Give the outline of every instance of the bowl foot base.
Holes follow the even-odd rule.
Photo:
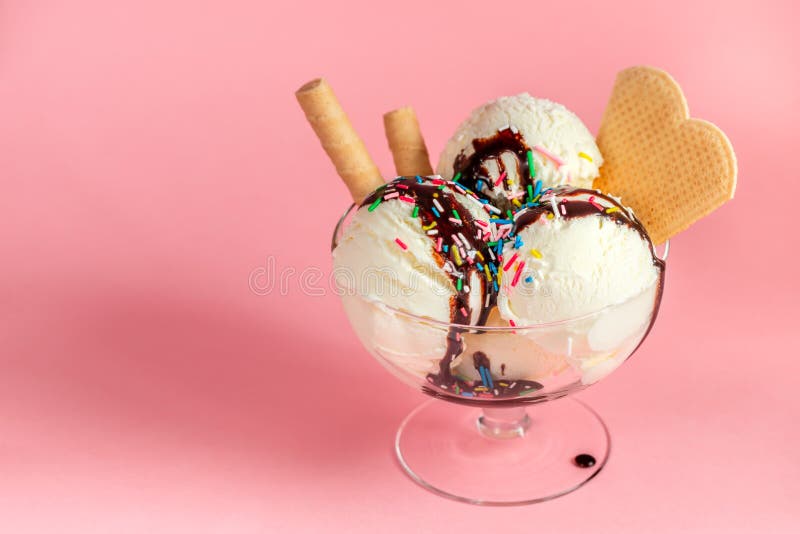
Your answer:
[[[414,481],[434,493],[459,501],[483,505],[506,505],[527,504],[546,501],[573,491],[592,479],[605,466],[610,450],[610,438],[604,423],[597,414],[581,402],[569,398],[530,406],[527,414],[520,408],[508,408],[510,417],[503,420],[501,409],[482,410],[437,400],[431,400],[417,408],[404,420],[396,435],[395,450],[401,466]],[[523,424],[513,429],[513,420],[516,416]],[[511,425],[511,432],[504,430]],[[487,419],[491,424],[487,430]]]

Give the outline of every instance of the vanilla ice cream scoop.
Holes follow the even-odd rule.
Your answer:
[[[498,305],[504,318],[513,320],[518,324],[536,324],[580,317],[626,300],[657,284],[663,267],[641,225],[629,210],[612,198],[593,190],[560,188],[545,193],[539,206],[519,211],[515,217],[515,238],[506,242],[503,252],[504,272]]]
[[[586,316],[586,320],[571,323],[570,330],[538,337],[537,342],[551,351],[564,354],[576,364],[584,375],[584,381],[595,381],[595,374],[586,375],[597,365],[606,374],[619,364],[615,359],[627,343],[638,343],[652,323],[660,299],[665,263],[657,257],[653,246],[641,224],[630,211],[617,200],[593,190],[562,187],[545,192],[537,206],[519,211],[515,216],[514,237],[504,244],[501,289],[497,302],[501,317],[511,324],[522,326],[557,322]]]
[[[543,190],[565,184],[577,187],[590,187],[597,176],[603,160],[592,135],[578,117],[562,105],[523,93],[515,96],[499,98],[475,109],[447,143],[440,157],[437,172],[444,177],[458,181],[504,210],[519,208],[526,203],[526,196],[535,197],[534,189]]]

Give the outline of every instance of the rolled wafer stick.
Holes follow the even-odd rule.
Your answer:
[[[348,188],[354,201],[358,204],[370,193],[385,183],[377,167],[341,106],[332,89],[325,79],[320,78],[308,82],[297,90],[295,95],[309,122],[327,154],[333,163],[337,172]]]
[[[412,107],[403,107],[384,114],[384,127],[389,146],[393,156],[397,174],[401,176],[426,175],[433,174],[428,152],[419,125],[415,112]]]

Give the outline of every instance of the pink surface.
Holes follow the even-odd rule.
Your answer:
[[[463,532],[495,527],[504,532],[790,532],[800,528],[798,357],[796,251],[797,173],[799,70],[797,12],[790,2],[624,2],[565,7],[522,1],[493,13],[461,3],[405,2],[379,7],[373,2],[331,2],[316,6],[287,2],[7,1],[0,3],[0,366],[0,522],[3,532]],[[490,97],[526,90],[564,102],[596,129],[616,71],[639,62],[665,67],[682,83],[694,115],[712,120],[728,133],[738,153],[741,177],[736,200],[674,240],[661,319],[638,355],[610,378],[580,396],[603,415],[613,434],[613,451],[606,471],[577,493],[534,507],[487,509],[446,501],[418,488],[401,473],[390,454],[394,430],[422,396],[388,375],[359,347],[334,296],[304,296],[294,277],[286,294],[257,295],[247,287],[250,274],[274,256],[277,268],[318,266],[327,273],[330,230],[348,200],[292,97],[296,86],[322,73],[330,79],[386,175],[392,171],[379,117],[386,109],[414,104],[434,155],[467,111]],[[314,185],[303,208],[285,191],[294,184]]]

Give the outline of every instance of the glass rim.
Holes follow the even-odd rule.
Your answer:
[[[503,326],[493,326],[452,323],[414,314],[386,304],[376,299],[371,299],[364,295],[357,293],[350,295],[358,298],[368,304],[382,308],[396,315],[434,326],[456,329],[460,331],[499,332],[508,332],[542,330],[550,328],[579,322],[605,313],[610,310],[621,307],[640,296],[644,290],[618,303],[610,304],[592,312],[578,316],[545,323],[538,323],[529,325]],[[339,218],[333,232],[331,244],[331,252],[336,248],[340,234],[343,230],[345,221],[358,207],[356,203],[352,203]],[[657,252],[657,246],[653,244],[654,255],[664,263],[664,269],[670,252],[670,240],[663,242],[664,251],[660,258]]]

